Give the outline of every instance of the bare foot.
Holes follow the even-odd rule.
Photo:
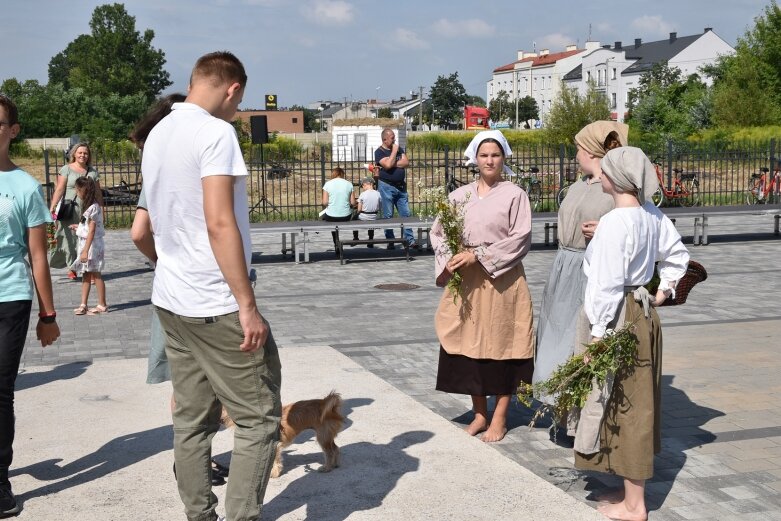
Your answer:
[[[493,421],[481,438],[482,442],[497,442],[503,439],[507,431],[503,423],[501,426],[495,424]]]
[[[613,504],[622,502],[624,500],[625,492],[623,487],[620,488],[610,489],[597,493],[593,493],[593,501],[603,503],[608,503]]]
[[[465,426],[465,430],[471,437],[486,430],[488,426],[488,423],[485,417],[481,415],[476,415],[473,421],[466,427]]]
[[[623,501],[619,503],[603,505],[597,508],[601,514],[609,519],[625,521],[647,521],[647,511],[644,509],[636,511],[630,511],[626,505]]]

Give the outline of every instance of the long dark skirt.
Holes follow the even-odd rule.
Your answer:
[[[461,355],[449,355],[440,345],[436,390],[452,393],[476,396],[502,395],[515,394],[521,381],[531,382],[534,366],[533,359],[512,359],[506,360],[474,359]]]

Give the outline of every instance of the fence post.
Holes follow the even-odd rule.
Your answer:
[[[49,188],[50,179],[49,164],[49,150],[44,148],[44,164],[45,172],[46,188],[46,192],[47,206],[51,207],[52,192]]]
[[[668,139],[667,144],[667,191],[672,190],[672,186],[673,156],[673,144],[671,139]]]
[[[449,147],[446,143],[444,150],[445,156],[445,186],[448,191],[451,185],[449,181],[450,181],[450,177],[449,158]]]
[[[325,184],[326,180],[326,176],[325,155],[325,146],[321,144],[320,150],[321,184],[321,186]],[[317,200],[317,198],[314,199]]]
[[[564,168],[564,160],[566,145],[562,142],[559,146],[559,176],[558,185],[560,190],[564,185],[564,179],[565,175]],[[553,206],[556,210],[556,204],[558,191],[554,191],[552,195],[554,202]]]
[[[779,160],[776,156],[776,138],[770,138],[770,172],[768,172],[768,183],[772,182],[776,175],[776,162]],[[776,179],[773,190],[770,194],[770,203],[778,203],[779,188],[780,190],[779,182],[781,179]]]

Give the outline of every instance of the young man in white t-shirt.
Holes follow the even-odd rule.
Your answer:
[[[154,230],[157,259],[152,299],[166,335],[166,352],[170,365],[176,405],[173,414],[175,459],[179,491],[189,520],[208,521],[216,519],[216,497],[211,491],[210,466],[211,438],[218,429],[222,403],[236,424],[226,503],[226,517],[232,521],[252,521],[259,517],[273,458],[281,410],[279,391],[281,370],[277,349],[268,325],[259,313],[248,275],[251,253],[246,185],[247,169],[231,122],[241,101],[247,80],[242,63],[229,52],[216,52],[200,57],[193,70],[186,102],[174,104],[172,112],[155,126],[145,142],[142,165],[149,216]]]

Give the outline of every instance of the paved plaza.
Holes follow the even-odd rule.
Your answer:
[[[470,420],[468,398],[434,391],[438,347],[432,320],[442,290],[433,285],[433,255],[422,251],[407,263],[399,250],[356,248],[346,251],[350,262],[340,267],[328,232],[312,237],[312,263],[296,264],[280,254],[281,239],[256,228],[253,234],[253,266],[258,270],[257,299],[282,351],[284,401],[315,397],[335,388],[345,396],[346,428],[337,440],[343,448],[344,465],[330,474],[313,473],[322,459],[311,437],[289,449],[287,473],[269,485],[263,519],[563,519],[599,519],[587,497],[591,490],[619,483],[614,477],[573,471],[572,450],[553,444],[544,425],[529,430],[530,412],[515,404],[511,409],[510,430],[503,442],[488,445],[467,437],[459,428]],[[710,245],[690,247],[691,257],[705,265],[710,278],[694,288],[685,306],[660,308],[664,331],[663,444],[648,491],[650,520],[781,520],[781,267],[781,238],[772,235],[773,216],[759,214],[710,218]],[[127,231],[110,231],[106,238],[106,282],[110,314],[74,317],[71,310],[79,304],[80,283],[68,282],[63,271],[53,273],[58,319],[63,335],[54,348],[40,349],[31,330],[18,383],[16,456],[11,480],[25,507],[20,519],[175,519],[183,517],[170,470],[172,459],[168,385],[145,386],[152,273],[132,245]],[[537,307],[556,249],[543,246],[542,225],[534,230],[534,247],[524,261],[528,282]],[[222,432],[215,437],[215,453],[229,459],[230,435]],[[692,219],[679,219],[678,227],[690,245]],[[376,289],[380,284],[401,285],[392,290]]]

